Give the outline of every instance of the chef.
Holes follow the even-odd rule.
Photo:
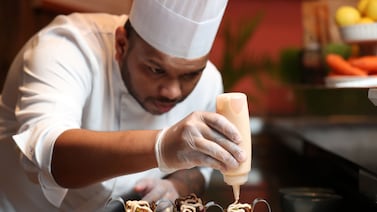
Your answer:
[[[108,200],[120,196],[153,201],[164,199],[174,200],[178,197],[192,193],[201,194],[209,180],[212,169],[225,170],[237,167],[247,156],[237,145],[240,141],[240,134],[233,124],[221,115],[214,113],[216,95],[223,92],[222,81],[219,71],[208,59],[209,53],[226,7],[227,0],[136,0],[133,4],[129,15],[91,14],[76,13],[66,16],[60,15],[28,41],[16,57],[10,68],[0,101],[0,169],[0,211],[102,211]]]

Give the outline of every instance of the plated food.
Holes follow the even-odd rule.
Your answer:
[[[151,207],[149,203],[147,201],[139,200],[128,200],[126,203],[125,208],[125,212],[152,212],[154,211],[154,207]]]
[[[231,204],[230,204],[227,209],[226,211],[229,212],[253,212],[253,209],[251,205],[246,203],[237,203],[239,202]]]
[[[205,212],[207,206],[203,204],[202,200],[199,198],[194,194],[191,194],[186,196],[177,199],[173,202],[166,200],[162,200],[149,204],[148,202],[141,200],[130,200],[126,201],[125,206],[125,212],[158,212],[162,211],[177,212]]]
[[[205,212],[206,209],[201,199],[199,198],[194,194],[187,195],[189,196],[178,198],[175,202],[175,206],[178,212]]]
[[[175,202],[168,201],[169,204],[165,204],[162,208],[161,205],[163,203],[167,203],[167,201],[160,201],[154,202],[150,204],[148,202],[141,200],[132,200],[126,201],[125,206],[125,212],[163,212],[161,211],[168,212],[205,212],[211,207],[217,207],[219,211],[228,212],[253,212],[253,209],[256,203],[263,202],[267,205],[270,212],[271,210],[269,205],[266,200],[260,199],[255,199],[252,204],[235,202],[231,204],[226,208],[224,208],[214,202],[209,202],[204,204],[202,200],[194,194],[191,194],[177,199],[176,198]]]

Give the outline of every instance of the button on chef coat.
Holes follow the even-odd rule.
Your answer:
[[[223,91],[221,75],[212,63],[208,62],[200,80],[190,95],[170,111],[162,115],[153,115],[145,111],[129,93],[123,83],[118,65],[115,59],[114,34],[116,27],[124,25],[127,15],[117,16],[105,14],[83,14],[75,13],[68,16],[59,16],[50,24],[33,37],[20,52],[11,66],[0,103],[0,144],[6,147],[1,149],[8,152],[0,155],[8,158],[15,170],[4,174],[0,180],[0,207],[8,207],[8,209],[35,211],[46,209],[50,211],[59,206],[60,210],[75,211],[92,211],[101,210],[108,198],[125,194],[131,191],[136,181],[144,177],[154,177],[161,178],[165,175],[156,168],[138,173],[118,177],[80,189],[66,189],[57,184],[51,174],[51,164],[52,152],[55,140],[65,130],[79,128],[102,131],[109,131],[139,129],[160,129],[172,125],[194,111],[215,111],[215,97]],[[21,154],[21,165],[9,151],[15,143]],[[208,184],[211,170],[207,168],[200,169]],[[39,186],[35,185],[22,174],[21,167]],[[2,172],[6,167],[7,163],[0,163]],[[1,162],[8,159],[0,158]]]

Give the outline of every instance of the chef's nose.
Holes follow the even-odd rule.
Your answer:
[[[178,80],[173,80],[173,79],[171,80],[166,80],[162,86],[161,91],[161,95],[169,99],[175,99],[180,98],[182,94],[181,87],[181,86]]]

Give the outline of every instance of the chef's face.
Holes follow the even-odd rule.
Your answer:
[[[121,72],[124,83],[130,93],[146,111],[156,115],[162,114],[169,111],[178,103],[184,100],[190,93],[198,82],[205,67],[208,57],[206,56],[199,58],[190,60],[179,58],[169,56],[155,49],[138,36],[135,31],[129,32],[123,28],[119,29],[117,30],[124,30],[123,38],[125,38],[124,42],[117,42],[117,58],[119,62]]]

